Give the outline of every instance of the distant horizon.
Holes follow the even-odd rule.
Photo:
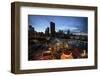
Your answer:
[[[31,26],[35,28],[34,29],[38,32],[45,32],[45,30],[48,26],[50,29],[50,22],[54,22],[55,24],[55,31],[58,32],[59,30],[63,30],[65,32],[68,30],[72,31],[70,32],[72,33],[76,33],[74,32],[79,33],[87,33],[88,29],[87,31],[88,27],[88,18],[86,17],[79,17],[65,16],[52,16],[38,15],[28,15],[28,25],[33,25]]]

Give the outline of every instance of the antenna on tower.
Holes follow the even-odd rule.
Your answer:
[[[54,17],[53,18],[52,16],[51,21],[54,22]]]
[[[45,20],[50,23],[50,19],[49,21],[48,17],[45,17]]]
[[[50,17],[45,17],[46,21],[50,23],[50,22],[54,22],[54,17],[48,18]]]

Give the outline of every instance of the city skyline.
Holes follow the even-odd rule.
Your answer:
[[[55,31],[58,32],[60,30],[62,30],[66,32],[68,30],[69,30],[73,33],[74,32],[80,32],[87,33],[88,29],[87,31],[88,27],[88,18],[86,17],[78,17],[64,16],[51,16],[37,15],[28,15],[28,25],[32,25],[32,27],[34,27],[37,32],[45,32],[45,29],[50,26],[50,23],[51,21],[55,23]]]

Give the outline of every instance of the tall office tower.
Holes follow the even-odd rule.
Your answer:
[[[55,23],[54,22],[50,22],[50,28],[51,36],[55,36]]]
[[[29,31],[33,31],[34,32],[35,31],[34,27],[31,26],[33,25],[29,25],[28,29]]]
[[[48,36],[49,36],[49,27],[47,27],[45,31],[45,35]]]

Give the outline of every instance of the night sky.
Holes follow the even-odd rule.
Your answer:
[[[28,15],[28,25],[32,25],[35,29],[37,32],[44,32],[47,27],[50,27],[50,21],[54,22],[55,23],[55,27],[56,31],[62,30],[65,31],[70,30],[72,32],[78,32],[82,33],[80,32],[87,33],[88,29],[88,18],[86,17],[77,17],[71,16],[73,17],[69,16],[51,16],[37,15]]]

